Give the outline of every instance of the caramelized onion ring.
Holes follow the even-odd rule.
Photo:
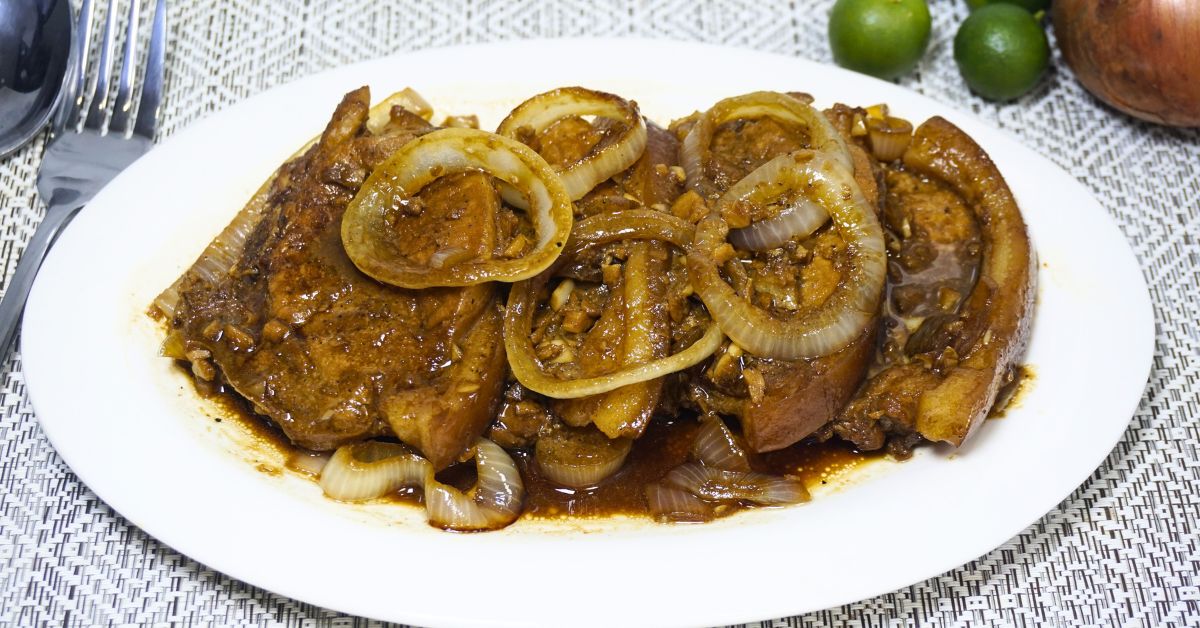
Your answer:
[[[536,441],[534,457],[543,476],[559,485],[575,488],[594,487],[621,468],[632,447],[632,438],[610,438],[594,427],[574,428],[564,426],[543,435]]]
[[[592,115],[622,122],[627,127],[617,141],[582,159],[561,169],[559,173],[571,199],[578,200],[600,183],[629,168],[642,155],[647,143],[647,129],[637,105],[615,95],[578,87],[566,87],[539,94],[518,105],[499,125],[496,133],[516,140],[519,128],[528,127],[538,134],[563,117]],[[506,195],[506,201],[515,201]]]
[[[661,483],[652,483],[645,486],[644,491],[649,512],[657,521],[677,523],[697,523],[711,521],[714,517],[714,509],[713,505],[697,497],[691,493],[683,489]]]
[[[719,126],[735,119],[770,117],[783,124],[807,128],[810,137],[809,148],[819,151],[828,151],[849,170],[854,168],[843,138],[819,110],[789,95],[777,92],[761,91],[724,99],[715,104],[701,116],[683,140],[680,152],[680,158],[687,177],[688,189],[703,193],[704,170],[709,156],[712,137]]]
[[[475,442],[474,450],[478,479],[474,487],[465,493],[437,481],[431,463],[401,444],[373,441],[368,441],[340,447],[324,467],[320,475],[320,485],[327,496],[340,501],[363,501],[378,498],[404,487],[421,487],[425,496],[427,518],[430,524],[444,528],[464,531],[503,528],[520,515],[524,497],[524,488],[518,469],[510,455],[490,440],[480,438]]]
[[[687,348],[671,356],[642,364],[625,367],[606,375],[570,380],[563,380],[545,373],[535,356],[531,335],[537,295],[554,273],[553,268],[530,280],[514,284],[510,290],[504,326],[504,340],[509,364],[514,376],[526,388],[550,397],[564,399],[584,397],[611,391],[626,385],[658,378],[690,367],[711,356],[721,344],[723,336],[717,324],[711,322],[702,337]],[[579,222],[560,261],[568,259],[585,248],[624,239],[663,240],[683,249],[691,242],[693,229],[689,223],[673,216],[650,210],[635,210],[612,214],[601,214]]]
[[[858,337],[875,315],[881,299],[885,280],[886,264],[882,231],[874,212],[848,170],[835,159],[814,151],[799,151],[776,159],[786,159],[813,198],[829,212],[851,255],[851,268],[831,296],[820,307],[794,318],[781,319],[743,299],[721,276],[714,252],[725,243],[728,226],[718,213],[713,212],[697,225],[695,238],[688,250],[688,272],[695,290],[725,334],[746,350],[758,356],[786,359],[809,358],[831,354]]]
[[[597,214],[585,219],[576,224],[561,259],[565,260],[577,255],[587,248],[627,239],[664,241],[683,249],[691,242],[694,236],[694,226],[685,220],[662,212],[646,209]]]
[[[706,466],[729,471],[747,472],[751,470],[749,457],[735,435],[716,414],[706,414],[700,418],[701,426],[695,437],[690,454],[695,460]]]
[[[820,205],[802,195],[797,195],[774,217],[757,221],[744,228],[732,229],[728,235],[729,242],[740,249],[758,251],[774,249],[796,237],[806,237],[823,225],[829,218],[828,212]],[[789,190],[800,190],[806,182],[801,171],[793,166],[794,160],[788,155],[781,155],[767,162],[730,187],[717,203],[716,210],[724,216],[727,207],[744,201],[759,206],[782,196]]]
[[[474,453],[478,479],[473,487],[465,493],[455,488],[436,481],[431,474],[425,485],[425,501],[430,525],[460,531],[491,530],[502,528],[513,522],[521,513],[525,491],[520,473],[512,457],[500,446],[485,438],[479,438],[476,443]]]
[[[341,226],[342,241],[349,257],[362,272],[382,282],[411,289],[445,286],[465,286],[491,281],[513,282],[529,278],[549,267],[559,255],[571,230],[573,218],[573,206],[560,178],[542,157],[524,145],[505,137],[473,129],[447,128],[427,134],[405,145],[375,170],[346,209]],[[467,171],[482,171],[519,190],[531,202],[530,217],[538,237],[534,249],[520,258],[509,260],[475,260],[449,263],[437,268],[415,265],[400,255],[392,241],[397,235],[387,220],[399,198],[411,198],[425,186],[439,177]]]
[[[336,500],[354,502],[378,498],[402,488],[423,486],[427,477],[432,475],[432,467],[428,461],[405,446],[400,444],[374,441],[367,441],[340,447],[323,467],[320,476],[320,485],[326,495]]]
[[[675,467],[664,479],[664,483],[686,491],[701,499],[715,503],[747,502],[762,506],[774,506],[799,503],[810,500],[804,483],[798,479],[749,471],[732,471],[691,462]]]

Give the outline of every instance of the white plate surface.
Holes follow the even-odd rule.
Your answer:
[[[945,572],[1002,544],[1059,503],[1103,461],[1126,427],[1145,386],[1153,348],[1153,315],[1137,262],[1112,220],[1081,184],[1047,160],[976,119],[894,85],[803,60],[740,50],[666,42],[593,40],[521,42],[423,51],[340,68],[280,87],[219,112],[173,137],[123,173],[88,206],[62,236],[42,269],[27,308],[22,347],[29,390],[44,430],[65,461],[103,500],[154,537],[214,569],[281,594],[345,612],[421,625],[515,626],[520,625],[666,626],[715,625],[790,615],[867,598]],[[1037,315],[1027,360],[1037,377],[1006,418],[987,422],[963,451],[924,448],[908,463],[876,463],[847,487],[820,491],[810,505],[747,514],[701,526],[662,526],[636,521],[593,522],[567,526],[521,522],[499,533],[445,534],[424,526],[417,510],[393,506],[352,507],[324,500],[315,484],[278,469],[278,455],[249,445],[235,425],[213,421],[213,409],[198,401],[185,378],[156,354],[161,332],[142,314],[157,292],[181,273],[280,162],[321,129],[343,92],[370,83],[377,98],[411,84],[444,113],[478,112],[487,129],[523,98],[554,86],[580,84],[636,98],[648,116],[663,123],[727,96],[763,88],[813,92],[819,104],[887,102],[897,114],[917,121],[940,114],[966,130],[989,152],[1009,182],[1023,210],[1040,256]]]

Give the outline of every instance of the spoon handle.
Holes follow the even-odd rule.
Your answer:
[[[0,356],[7,354],[33,282],[49,248],[61,230],[77,212],[79,208],[59,207],[50,207],[21,256],[14,274],[0,299]]]

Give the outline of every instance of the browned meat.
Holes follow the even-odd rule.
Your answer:
[[[867,382],[832,425],[832,432],[842,439],[853,443],[862,450],[871,451],[887,446],[890,453],[901,458],[909,457],[912,448],[922,440],[914,426],[921,395],[936,386],[941,379],[936,373],[917,364],[890,366]]]
[[[1034,289],[1033,256],[1023,220],[1005,182],[986,154],[965,133],[936,116],[917,129],[913,143],[903,157],[903,166],[889,171],[886,222],[892,232],[890,325],[882,354],[882,371],[874,375],[836,421],[832,431],[865,449],[877,449],[887,441],[894,453],[905,455],[920,438],[960,445],[991,409],[1001,387],[1009,381],[1027,339]]]
[[[455,461],[485,428],[500,398],[505,375],[500,306],[495,289],[489,285],[466,288],[407,291],[380,284],[358,272],[341,245],[340,220],[345,207],[372,169],[401,145],[433,128],[419,118],[398,108],[377,136],[367,131],[369,92],[364,88],[346,95],[316,146],[283,167],[272,185],[267,207],[228,273],[212,278],[193,270],[183,277],[172,323],[174,343],[181,342],[199,377],[222,378],[301,446],[324,451],[367,437],[393,435],[421,450],[438,469]],[[492,256],[499,200],[490,182],[481,174],[442,178],[421,192],[410,214],[399,217],[410,237],[403,241],[406,253],[425,260],[436,250],[456,247],[473,256]]]
[[[719,353],[693,387],[693,397],[702,410],[713,410],[739,417],[748,446],[758,452],[778,450],[795,443],[813,433],[834,418],[862,383],[875,351],[875,325],[838,353],[814,359],[800,360],[767,359],[747,354]],[[748,264],[726,265],[731,283],[741,293],[740,284],[753,287],[747,296],[758,306],[779,311],[799,312],[822,305],[840,282],[845,261],[845,244],[835,231],[827,226],[803,243],[754,256]],[[715,132],[709,174],[722,190],[721,181],[735,182],[774,156],[806,147],[809,137],[784,128],[771,119],[728,122]],[[870,203],[879,205],[880,195],[876,167],[868,155],[855,144],[850,144],[856,180]]]
[[[762,360],[756,369],[763,382],[763,392],[760,399],[751,398],[744,402],[741,417],[744,437],[755,451],[774,451],[795,443],[817,431],[839,412],[858,387],[874,352],[876,330],[872,327],[849,345],[836,353],[811,360]]]
[[[671,325],[667,309],[667,270],[671,253],[666,243],[637,241],[615,244],[594,252],[579,267],[602,270],[602,286],[577,290],[554,319],[567,334],[575,334],[575,339],[559,337],[562,343],[575,346],[575,361],[580,375],[588,377],[610,373],[623,366],[666,357],[670,353]],[[598,186],[576,204],[583,216],[646,207],[665,211],[682,190],[682,178],[671,169],[677,166],[678,142],[669,132],[649,123],[646,150],[633,166]],[[640,436],[659,407],[664,385],[663,378],[634,384],[604,394],[578,399],[555,401],[551,407],[567,425],[581,426],[593,423],[610,438]]]
[[[809,147],[811,142],[808,134],[781,124],[772,118],[765,117],[756,119],[735,120],[725,123],[714,130],[711,146],[712,157],[706,166],[706,174],[719,190],[725,190],[768,161],[778,156]]]
[[[887,175],[887,201],[885,205],[884,223],[894,235],[895,250],[890,260],[891,292],[896,313],[905,318],[926,317],[956,312],[975,284],[982,252],[979,226],[973,212],[955,192],[940,183],[901,168],[889,168]]]

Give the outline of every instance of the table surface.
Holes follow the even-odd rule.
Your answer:
[[[1164,128],[1137,122],[1099,103],[1080,88],[1056,52],[1050,72],[1034,91],[1012,104],[994,105],[971,94],[959,77],[952,58],[953,34],[966,13],[962,0],[933,0],[934,32],[928,55],[902,85],[977,115],[1012,134],[1083,182],[1117,221],[1139,260],[1155,306],[1156,348],[1150,383],[1125,435],[1100,468],[1060,505],[1001,547],[949,573],[879,597],[807,615],[765,622],[772,626],[924,624],[1200,625],[1200,453],[1200,385],[1200,131]],[[262,90],[341,64],[421,48],[532,37],[627,36],[693,40],[831,61],[825,34],[831,0],[689,2],[685,0],[539,2],[248,0],[175,0],[170,3],[170,31],[162,137]],[[20,354],[7,355],[0,378],[0,622],[27,625],[45,622],[76,625],[184,622],[231,624],[289,623],[355,625],[369,622],[272,594],[217,573],[159,543],[110,509],[73,475],[42,434],[26,394]],[[47,139],[43,137],[0,163],[0,260],[6,280],[42,215],[34,184]]]

